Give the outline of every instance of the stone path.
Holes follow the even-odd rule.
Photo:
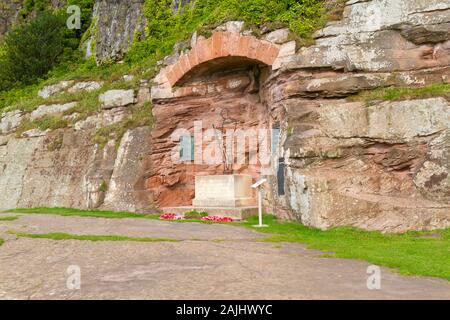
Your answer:
[[[246,299],[450,299],[450,283],[444,280],[418,277],[404,277],[382,268],[381,290],[368,290],[366,284],[368,263],[354,260],[322,258],[321,252],[310,250],[299,244],[276,244],[257,242],[263,235],[239,227],[190,223],[177,223],[151,220],[66,217],[43,215],[22,215],[15,221],[0,221],[0,237],[6,240],[0,248],[0,299],[7,299]],[[179,242],[99,242],[68,240],[60,241],[41,239],[17,238],[7,233],[8,230],[36,233],[61,232],[91,235],[118,235],[140,237],[160,237],[184,240]],[[77,264],[81,269],[81,290],[67,290],[67,267]]]

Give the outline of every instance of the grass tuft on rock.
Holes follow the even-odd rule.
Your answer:
[[[364,91],[354,96],[348,98],[349,101],[365,101],[367,102],[379,100],[386,101],[392,101],[405,100],[420,99],[443,96],[450,100],[450,84],[441,84],[434,84],[422,87],[410,87],[388,88],[381,88],[369,91]]]

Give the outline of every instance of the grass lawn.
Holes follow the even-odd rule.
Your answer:
[[[379,232],[370,232],[348,227],[343,227],[325,231],[309,228],[294,222],[280,222],[274,216],[266,215],[263,222],[270,227],[257,229],[257,231],[271,236],[261,240],[274,243],[291,242],[305,244],[308,248],[326,251],[326,256],[364,260],[377,265],[390,267],[405,275],[418,275],[438,277],[450,280],[450,229],[427,232],[410,232],[402,234],[383,234]],[[74,209],[56,208],[40,208],[36,209],[22,209],[10,210],[9,212],[48,214],[54,214],[66,216],[79,216],[113,218],[138,218],[157,219],[158,215],[147,215],[125,212],[97,211],[86,211]],[[87,237],[107,241],[115,241],[107,236],[81,236],[61,234],[45,235],[23,235],[37,238],[39,237],[57,240],[70,239],[91,240],[79,238]],[[253,217],[243,222],[229,223],[230,225],[254,229],[253,225],[257,224],[257,218]],[[127,237],[118,237],[125,241]]]
[[[450,229],[427,232],[409,232],[402,234],[383,234],[379,232],[370,232],[348,227],[343,227],[325,231],[309,228],[294,222],[279,223],[274,216],[266,216],[263,221],[270,227],[257,229],[261,232],[273,235],[263,241],[272,242],[292,242],[305,244],[309,248],[330,252],[332,257],[359,259],[378,265],[390,267],[405,275],[418,275],[438,277],[450,280]],[[244,226],[250,228],[257,223],[258,218],[254,217],[243,223]]]
[[[138,237],[132,237],[112,235],[79,235],[63,233],[34,234],[15,232],[9,232],[16,235],[19,237],[31,238],[40,239],[63,240],[72,240],[95,241],[122,241],[145,242],[179,242],[179,240],[166,238],[160,238]]]
[[[16,216],[10,216],[6,217],[0,217],[0,222],[3,221],[14,221],[18,219],[18,217]]]
[[[132,218],[155,219],[159,218],[159,214],[146,214],[127,212],[106,211],[98,210],[84,210],[68,208],[21,208],[9,210],[6,212],[13,213],[40,214],[51,214],[63,216],[72,216],[87,217],[110,218]]]

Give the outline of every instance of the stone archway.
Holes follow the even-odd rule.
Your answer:
[[[208,65],[224,59],[236,58],[270,66],[274,65],[283,53],[280,46],[264,40],[260,40],[252,36],[245,36],[232,32],[216,32],[210,38],[199,40],[193,48],[188,53],[181,55],[175,63],[164,68],[160,72],[154,79],[155,85],[152,89],[152,99],[161,99],[172,98],[183,94],[186,92],[178,92],[173,90],[174,87],[180,85],[190,74],[194,73]]]
[[[194,136],[196,121],[202,121],[203,129],[211,129],[222,124],[224,111],[237,130],[257,130],[268,125],[268,110],[263,100],[259,85],[269,74],[274,63],[280,54],[280,46],[252,37],[230,32],[216,32],[208,39],[200,40],[188,53],[182,54],[175,63],[163,69],[154,80],[157,85],[152,88],[153,110],[156,122],[152,135],[153,142],[152,159],[153,166],[152,175],[147,182],[147,187],[153,191],[157,204],[161,207],[191,206],[194,195],[194,176],[199,175],[214,175],[223,173],[224,168],[220,165],[198,163],[192,159],[179,163],[173,163],[170,153],[183,142],[172,140],[173,133],[178,129],[182,129]],[[234,165],[232,169],[234,173],[242,173],[257,178],[260,173],[260,164],[251,164],[249,160],[246,165]],[[195,150],[199,147],[197,138],[195,137]],[[204,147],[203,140],[199,144]]]
[[[169,85],[172,87],[178,83],[181,79],[196,68],[204,63],[217,59],[229,57],[240,57],[261,62],[267,65],[271,66],[279,55],[280,50],[278,46],[269,42],[263,41],[251,36],[242,36],[238,33],[224,32],[216,32],[208,39],[198,41],[195,47],[191,49],[188,53],[181,56],[176,63],[162,70],[161,77],[165,77]]]

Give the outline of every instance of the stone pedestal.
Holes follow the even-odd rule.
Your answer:
[[[256,202],[253,197],[251,185],[252,185],[252,177],[248,175],[236,174],[232,175],[195,176],[195,193],[196,197],[193,201],[193,206],[206,208],[211,207],[229,207],[233,208],[240,207],[246,207],[255,206]]]
[[[252,183],[252,179],[250,175],[239,175],[196,176],[195,185],[195,190],[196,196],[191,207],[181,207],[163,208],[164,211],[173,213],[182,214],[187,211],[195,209],[199,211],[205,211],[212,215],[231,217],[238,220],[242,220],[254,215],[258,215],[258,211],[251,187]]]

